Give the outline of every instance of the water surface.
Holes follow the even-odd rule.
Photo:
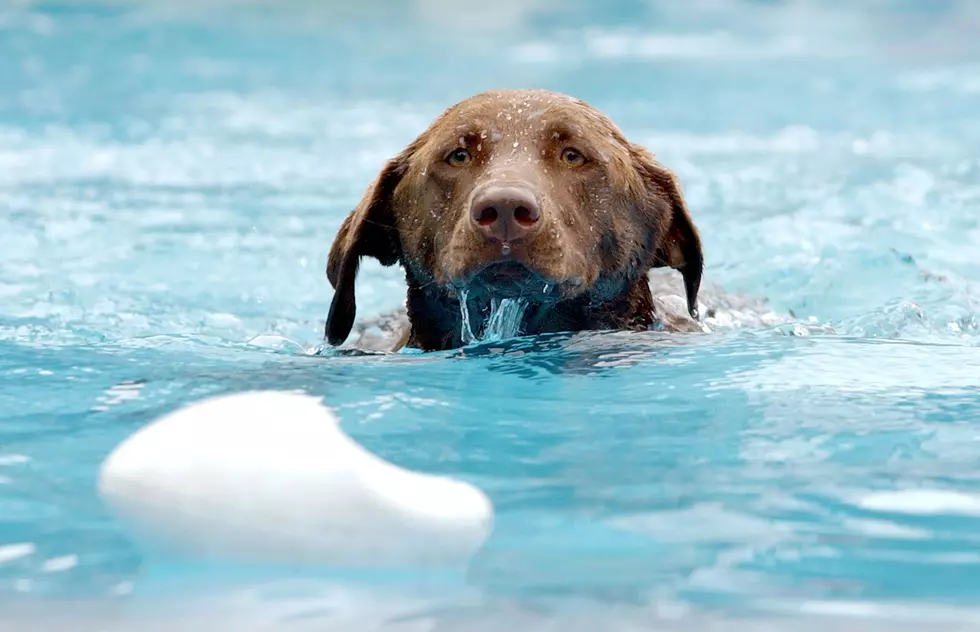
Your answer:
[[[50,616],[74,631],[107,619],[128,630],[155,621],[328,629],[456,630],[501,629],[699,629],[720,618],[776,627],[975,625],[980,597],[978,249],[980,242],[979,9],[971,3],[688,2],[684,3],[499,2],[465,12],[448,3],[421,0],[392,6],[382,2],[261,4],[32,2],[0,7],[0,595],[10,615],[37,622],[52,600],[85,603],[84,615]],[[481,89],[524,86],[565,90],[596,104],[676,171],[706,245],[707,278],[733,290],[768,298],[773,308],[837,332],[802,336],[790,328],[739,330],[700,336],[598,333],[488,342],[453,352],[382,357],[314,357],[332,293],[322,271],[333,234],[382,164],[449,104]],[[304,389],[335,407],[346,430],[380,455],[404,466],[461,477],[487,490],[497,507],[497,532],[467,570],[447,576],[338,578],[325,568],[314,573],[177,562],[142,550],[106,513],[93,491],[97,466],[118,441],[158,416],[207,395],[258,388]],[[368,262],[356,290],[361,315],[397,307],[405,289],[399,270]]]

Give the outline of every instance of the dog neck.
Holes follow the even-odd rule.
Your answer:
[[[648,280],[645,276],[635,280],[622,282],[620,291],[609,298],[599,299],[596,294],[586,293],[571,299],[554,303],[529,302],[520,329],[521,336],[589,330],[647,330],[658,320]],[[439,351],[457,348],[465,345],[462,312],[459,298],[431,284],[420,284],[409,276],[406,306],[411,329],[407,346],[425,351]]]

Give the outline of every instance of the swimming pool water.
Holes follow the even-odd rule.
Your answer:
[[[50,604],[85,604],[87,614],[65,619],[75,631],[86,621],[201,621],[320,629],[597,629],[696,628],[720,619],[803,625],[976,625],[980,619],[980,285],[980,125],[979,7],[970,2],[590,2],[502,1],[478,8],[431,0],[392,4],[371,0],[355,4],[32,2],[0,5],[0,612],[36,621]],[[604,333],[492,342],[448,353],[358,357],[314,356],[332,292],[322,270],[333,234],[378,168],[447,105],[476,91],[505,85],[565,90],[596,104],[677,171],[705,243],[708,278],[836,333],[748,328],[695,337]],[[498,526],[488,545],[460,576],[361,577],[170,560],[140,549],[99,503],[93,487],[98,464],[121,439],[167,411],[209,395],[257,388],[300,389],[323,397],[357,440],[398,465],[461,477],[485,489],[495,502]],[[399,272],[368,262],[357,287],[360,315],[398,306],[405,290]]]

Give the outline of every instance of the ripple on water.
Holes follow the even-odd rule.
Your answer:
[[[258,21],[219,19],[207,11],[152,17],[135,9],[22,5],[0,7],[0,527],[0,621],[27,597],[117,596],[146,590],[147,617],[276,626],[563,630],[650,626],[698,630],[750,610],[775,628],[773,613],[807,618],[792,627],[976,626],[978,455],[978,220],[975,9],[972,3],[935,3],[907,12],[848,5],[684,3],[613,8],[577,1],[554,10],[535,2],[497,2],[476,21],[483,34],[445,56],[445,34],[471,32],[463,15],[429,2],[400,4],[395,25],[363,3],[341,16],[318,9],[262,9]],[[763,319],[698,336],[605,332],[517,338],[520,301],[500,302],[464,348],[444,353],[369,354],[318,349],[331,296],[323,271],[330,240],[380,168],[452,100],[494,83],[556,86],[594,102],[677,172],[707,248],[706,281],[768,300],[773,314],[795,313],[794,323]],[[234,591],[240,570],[220,565],[210,586],[201,567],[152,558],[104,514],[92,485],[101,459],[136,428],[192,399],[254,388],[298,389],[325,397],[357,440],[398,464],[473,480],[490,493],[500,513],[498,532],[465,578],[416,597],[412,580],[358,591],[321,579]],[[365,260],[357,286],[358,315],[369,316],[403,304],[404,272]],[[87,622],[64,615],[74,632]]]

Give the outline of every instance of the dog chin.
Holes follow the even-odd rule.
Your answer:
[[[492,262],[472,271],[466,275],[464,280],[455,284],[457,293],[464,293],[471,298],[504,299],[524,299],[530,302],[541,303],[553,302],[559,299],[561,283],[547,278],[523,263],[511,260],[507,261]]]

